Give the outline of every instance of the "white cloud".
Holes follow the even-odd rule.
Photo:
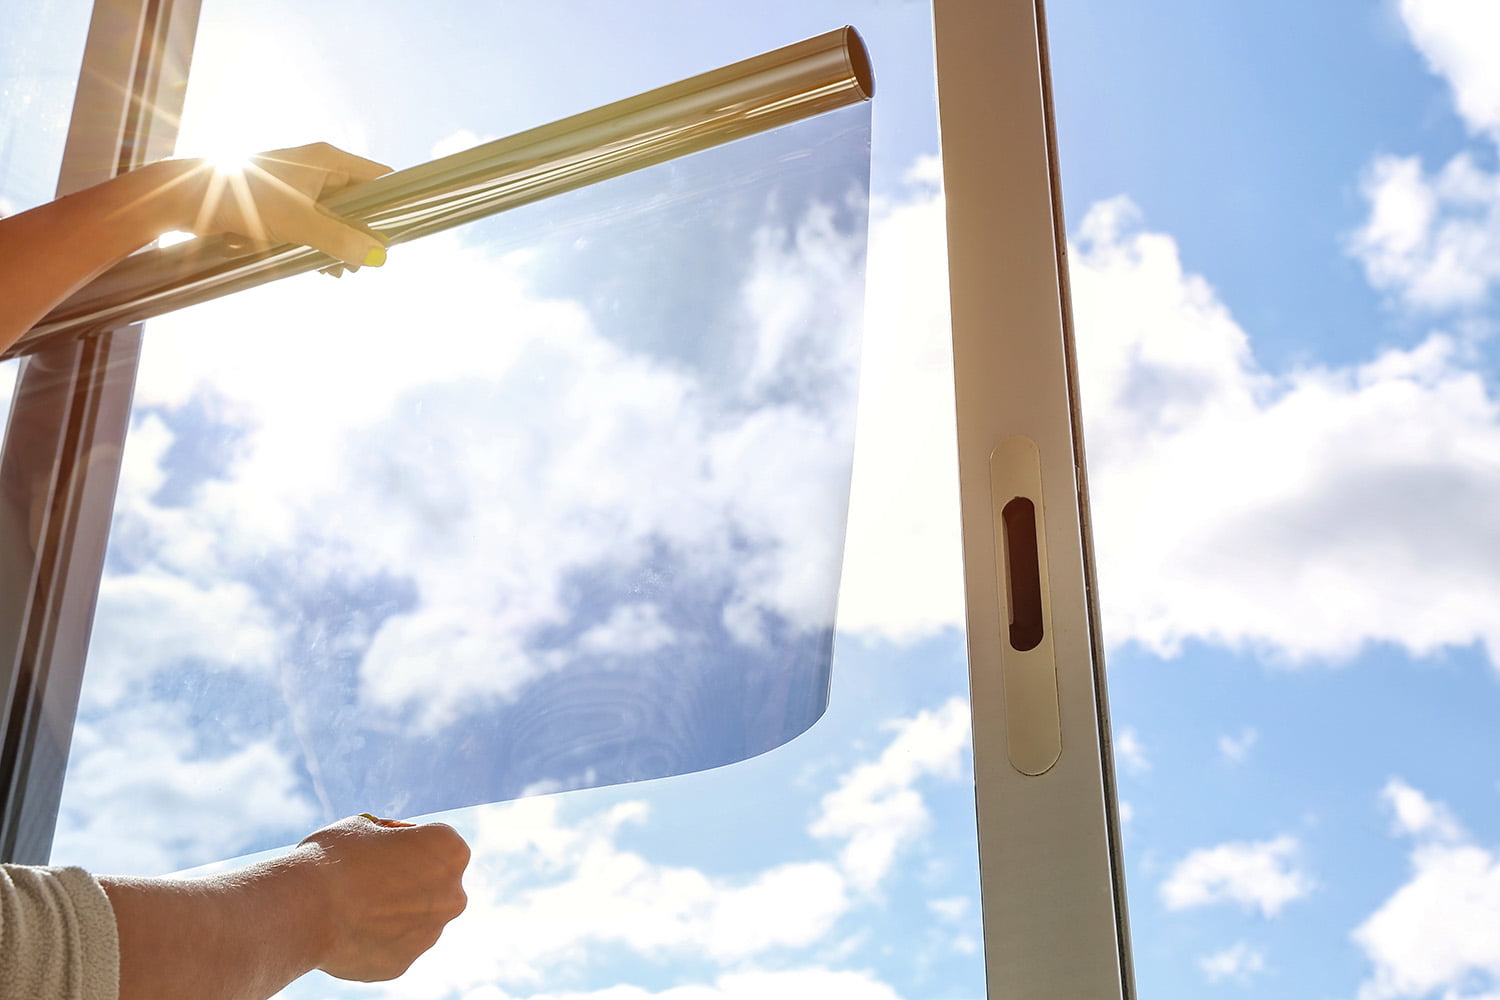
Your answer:
[[[363,654],[360,672],[360,699],[367,706],[395,708],[410,704],[418,706],[417,724],[426,731],[438,731],[479,700],[494,698],[510,701],[523,687],[546,671],[548,662],[528,651],[514,623],[484,604],[442,605],[386,618]]]
[[[272,666],[280,638],[274,620],[248,585],[234,580],[197,584],[154,566],[136,573],[105,575],[100,584],[98,607],[91,636],[88,684],[84,687],[83,703],[87,706],[112,705],[155,673],[187,663],[223,670],[266,671]]]
[[[1199,961],[1199,966],[1210,984],[1230,980],[1244,984],[1266,970],[1264,952],[1242,941],[1226,948],[1203,957]]]
[[[1468,154],[1458,154],[1434,175],[1429,175],[1415,157],[1381,156],[1368,169],[1361,188],[1371,206],[1369,219],[1351,238],[1350,251],[1360,260],[1371,284],[1408,306],[1428,310],[1465,309],[1484,305],[1500,276],[1500,174],[1484,169]]]
[[[1416,157],[1387,155],[1376,158],[1366,172],[1363,188],[1370,205],[1369,219],[1351,238],[1350,251],[1360,260],[1372,285],[1412,308],[1432,310],[1471,310],[1487,303],[1500,275],[1500,173],[1484,168],[1471,152],[1461,152],[1431,175]],[[1410,38],[1431,69],[1448,83],[1456,110],[1472,134],[1500,141],[1500,68],[1493,56],[1493,41],[1500,33],[1500,8],[1486,0],[1401,0],[1400,13]]]
[[[1130,727],[1125,727],[1114,736],[1114,747],[1116,759],[1127,772],[1139,775],[1150,770],[1151,765],[1144,746],[1135,730]]]
[[[811,831],[821,838],[844,842],[837,866],[816,856],[791,859],[725,878],[694,867],[666,864],[620,844],[627,831],[640,831],[653,821],[646,802],[626,801],[578,816],[584,797],[532,798],[462,811],[453,819],[471,843],[474,859],[465,880],[470,907],[400,982],[401,997],[435,998],[491,988],[497,996],[552,996],[526,993],[575,970],[599,949],[616,945],[645,960],[703,959],[741,971],[749,962],[790,961],[814,948],[818,961],[843,960],[862,940],[831,941],[841,918],[870,900],[850,889],[870,890],[887,874],[896,858],[927,827],[928,815],[917,785],[924,777],[956,777],[968,738],[967,704],[955,698],[937,709],[891,722],[892,739],[875,760],[853,767],[823,799]],[[861,973],[808,970],[805,974],[841,996],[863,996]],[[972,917],[972,901],[958,896],[930,900],[930,910],[941,920],[954,924]],[[949,946],[962,950],[975,945],[960,934]],[[803,981],[794,977],[784,984],[795,992]]]
[[[929,900],[928,905],[929,910],[943,920],[949,922],[959,922],[969,913],[970,901],[967,897],[958,896]]]
[[[1494,40],[1500,36],[1500,8],[1488,0],[1400,0],[1400,13],[1412,41],[1425,58],[1431,70],[1446,80],[1452,91],[1456,109],[1471,131],[1500,139],[1500,69],[1494,58]]]
[[[412,582],[416,604],[378,623],[363,661],[360,697],[373,710],[414,710],[411,721],[433,730],[487,699],[509,701],[529,682],[580,655],[638,655],[667,650],[680,636],[660,605],[626,600],[569,645],[536,651],[535,635],[568,623],[574,609],[564,589],[586,573],[670,559],[677,588],[730,593],[722,623],[742,645],[760,645],[773,627],[795,636],[832,625],[852,416],[863,241],[839,231],[829,208],[815,208],[792,227],[755,233],[739,306],[744,362],[727,384],[604,338],[581,306],[535,295],[526,254],[498,255],[445,233],[400,248],[389,267],[336,283],[313,275],[249,292],[156,322],[137,390],[140,408],[207,405],[242,434],[219,472],[180,507],[157,501],[161,464],[134,458],[122,491],[122,536],[163,567],[192,579],[265,578],[274,571],[301,581],[383,577]],[[145,416],[133,435],[158,459],[171,439],[156,416]],[[213,618],[219,628],[256,626],[249,607]],[[814,379],[829,391],[817,404],[790,390]],[[265,324],[262,316],[297,316],[296,323]]]
[[[744,643],[761,639],[764,609],[810,625],[828,612],[809,596],[838,547],[825,530],[788,514],[786,497],[744,467],[771,457],[791,470],[826,468],[832,443],[826,426],[781,409],[732,428],[706,429],[697,388],[677,370],[624,356],[599,338],[577,306],[528,294],[524,257],[493,258],[442,236],[402,247],[401,266],[301,288],[284,302],[222,309],[212,324],[229,328],[247,312],[300,313],[305,323],[257,330],[256,350],[237,354],[198,333],[204,317],[154,330],[140,392],[145,404],[182,405],[211,382],[251,433],[223,478],[205,485],[187,509],[134,505],[165,566],[192,576],[299,546],[298,563],[310,575],[351,568],[417,577],[420,606],[388,622],[367,667],[370,704],[397,705],[424,698],[430,725],[477,696],[504,697],[559,662],[526,653],[519,639],[561,617],[560,582],[605,551],[630,558],[630,539],[660,534],[701,564],[736,562],[710,535],[727,520],[769,540],[760,557],[735,564],[750,601],[726,609],[726,623]],[[1500,588],[1489,569],[1500,556],[1500,514],[1486,500],[1500,485],[1500,417],[1487,385],[1443,335],[1359,365],[1271,375],[1257,369],[1247,338],[1205,280],[1184,270],[1171,237],[1145,230],[1128,201],[1098,204],[1079,226],[1072,263],[1106,637],[1172,656],[1189,638],[1271,652],[1286,661],[1350,657],[1370,641],[1391,641],[1418,655],[1478,641],[1500,651]],[[842,629],[904,641],[962,622],[940,195],[930,189],[878,209],[871,236],[868,324],[850,536],[838,616]],[[745,305],[772,333],[760,347],[757,385],[788,351],[791,266],[769,258]],[[683,455],[702,455],[709,479],[701,499],[661,514],[609,472],[627,458],[671,490],[696,486]],[[479,409],[524,427],[540,406],[562,420],[555,439],[481,432],[472,417]],[[432,660],[431,635],[453,649],[489,647],[496,670],[407,670]],[[470,494],[402,468],[393,456],[425,453],[466,470]],[[815,218],[796,244],[830,281],[842,253]],[[475,383],[474,372],[518,372],[521,358],[541,382]],[[573,417],[584,407],[607,408],[609,434],[583,430]],[[361,349],[303,330],[358,327]],[[311,523],[326,529],[324,542],[307,548],[298,532]],[[479,313],[497,317],[491,332],[458,321]],[[408,330],[424,329],[424,351],[405,350]],[[280,385],[274,406],[251,402],[269,384]],[[460,290],[449,296],[411,296],[415,286]],[[461,300],[463,289],[484,289],[485,308]],[[545,517],[570,531],[526,531]],[[666,619],[649,639],[667,642]],[[1433,599],[1410,603],[1413,585]]]
[[[434,998],[491,984],[536,987],[577,966],[596,948],[618,945],[645,959],[668,960],[692,957],[727,965],[820,945],[852,904],[839,869],[822,861],[790,861],[737,878],[716,877],[696,868],[660,864],[617,844],[622,830],[650,822],[643,802],[625,802],[580,818],[562,816],[566,800],[547,796],[480,808],[459,819],[475,857],[465,878],[470,903],[465,913],[401,980],[401,996]]]
[[[663,621],[660,607],[654,604],[642,602],[633,604],[616,606],[605,621],[586,630],[577,640],[577,647],[591,653],[618,653],[637,654],[653,652],[674,643],[675,631]]]
[[[1410,349],[1381,351],[1363,363],[1271,373],[1259,368],[1245,332],[1205,279],[1185,269],[1171,236],[1147,230],[1128,199],[1095,204],[1074,233],[1070,260],[1105,636],[1112,645],[1135,641],[1158,655],[1175,656],[1189,639],[1257,651],[1280,663],[1345,661],[1373,642],[1394,643],[1416,656],[1480,642],[1500,665],[1500,583],[1489,570],[1500,558],[1500,513],[1488,499],[1500,491],[1500,413],[1494,393],[1454,339],[1437,332]],[[840,616],[840,628],[903,642],[962,622],[951,394],[941,197],[931,192],[877,212],[871,235],[869,303],[860,429]],[[1378,237],[1398,249],[1430,227],[1419,189],[1387,212]],[[1500,267],[1500,246],[1464,267]],[[1471,178],[1452,181],[1455,192],[1485,185]],[[1412,604],[1413,585],[1432,599]]]
[[[1466,833],[1446,805],[1429,799],[1421,792],[1398,778],[1392,778],[1382,791],[1382,799],[1393,814],[1396,832],[1405,835],[1443,841],[1460,841],[1466,839]]]
[[[535,988],[578,966],[599,949],[617,945],[646,960],[707,960],[724,967],[822,945],[835,923],[853,904],[839,869],[823,861],[788,861],[740,877],[717,877],[695,868],[661,864],[617,844],[622,830],[650,822],[644,802],[625,802],[579,818],[561,814],[570,801],[549,796],[478,808],[457,819],[475,853],[464,882],[470,905],[434,948],[401,979],[401,997],[438,997],[482,987]]]
[[[1251,751],[1259,740],[1259,732],[1253,727],[1246,726],[1242,728],[1238,734],[1226,734],[1219,737],[1217,744],[1220,753],[1227,761],[1237,764],[1244,763],[1248,758]]]
[[[931,819],[916,783],[926,776],[956,777],[964,750],[970,746],[970,725],[968,704],[956,697],[939,708],[893,724],[898,735],[876,761],[855,768],[841,779],[838,788],[823,797],[819,813],[809,831],[819,838],[847,840],[839,855],[840,866],[854,885],[863,890],[873,890],[890,870],[900,850],[918,839],[928,828]]]
[[[1170,910],[1180,910],[1222,903],[1232,903],[1250,911],[1259,911],[1264,917],[1274,917],[1289,903],[1309,895],[1313,888],[1313,881],[1298,865],[1299,844],[1292,836],[1282,836],[1271,840],[1256,842],[1232,842],[1192,851],[1174,867],[1160,887],[1161,897]]]
[[[1080,227],[1071,261],[1105,634],[1113,642],[1134,641],[1161,655],[1175,655],[1189,638],[1272,653],[1285,662],[1349,658],[1371,642],[1392,642],[1419,656],[1446,646],[1483,642],[1500,664],[1500,627],[1491,611],[1500,598],[1492,568],[1500,557],[1500,514],[1490,500],[1500,489],[1500,409],[1480,373],[1465,366],[1453,340],[1436,334],[1410,350],[1389,350],[1358,366],[1310,368],[1274,377],[1256,367],[1246,336],[1203,278],[1186,272],[1170,237],[1142,230],[1134,207],[1120,200],[1094,206]],[[1413,587],[1430,598],[1413,605]]]
[[[724,892],[714,903],[707,935],[707,953],[717,958],[731,960],[780,947],[803,946],[821,940],[849,906],[843,877],[836,868],[821,861],[783,864],[762,872],[753,883]]]
[[[1465,833],[1447,808],[1397,779],[1390,780],[1381,796],[1394,815],[1398,834],[1412,837],[1411,877],[1351,934],[1374,968],[1359,990],[1359,1000],[1392,1000],[1440,995],[1455,1000],[1479,1000],[1500,995],[1500,937],[1493,932],[1500,923],[1500,851],[1479,846]]]
[[[128,710],[114,712],[100,722],[81,721],[75,728],[53,855],[54,864],[78,864],[97,872],[139,875],[164,874],[210,858],[236,855],[252,842],[296,841],[320,818],[315,806],[300,790],[295,764],[268,739],[214,750],[197,747],[192,721],[170,704],[146,703]]]

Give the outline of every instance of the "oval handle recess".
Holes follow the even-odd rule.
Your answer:
[[[1039,451],[1029,437],[1017,435],[1005,439],[990,455],[997,588],[1003,599],[1003,615],[1001,668],[1005,702],[1009,762],[1021,773],[1032,776],[1044,774],[1058,761],[1062,749],[1046,550],[1045,509],[1042,496]]]

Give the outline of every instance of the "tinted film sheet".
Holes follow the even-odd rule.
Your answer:
[[[54,855],[108,870],[165,871],[294,841],[322,822],[361,811],[403,817],[534,794],[700,771],[766,751],[802,733],[825,709],[851,459],[867,215],[870,110],[863,104],[715,148],[393,248],[388,265],[339,278],[305,274],[154,320],[148,328]]]

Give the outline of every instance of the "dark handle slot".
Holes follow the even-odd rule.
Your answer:
[[[1016,650],[1024,652],[1035,648],[1043,639],[1043,616],[1039,558],[1038,553],[1035,508],[1031,500],[1025,497],[1014,497],[1003,509],[1002,514],[1005,536],[1005,556],[1010,645]]]

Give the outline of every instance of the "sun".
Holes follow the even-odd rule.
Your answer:
[[[237,175],[242,174],[251,166],[255,152],[240,149],[224,148],[200,157],[216,172],[223,175]]]
[[[199,143],[188,149],[179,150],[179,156],[190,159],[198,159],[220,176],[233,183],[235,179],[240,178],[252,165],[257,152],[231,142],[217,142],[206,144]],[[156,242],[159,247],[167,247],[194,239],[194,234],[175,230],[161,234]]]

